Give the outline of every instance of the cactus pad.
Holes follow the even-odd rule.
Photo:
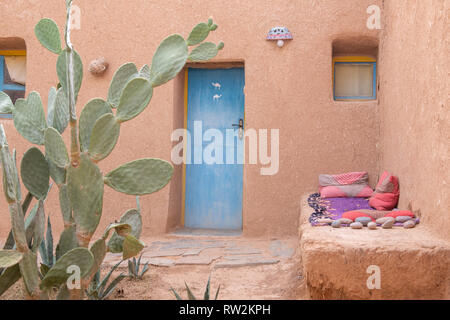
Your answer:
[[[188,47],[186,42],[182,36],[176,34],[168,37],[160,44],[153,58],[151,66],[150,79],[153,87],[159,86],[173,79],[183,68],[188,58]]]
[[[105,177],[105,183],[116,191],[132,195],[139,195],[150,194],[159,190],[168,184],[173,174],[173,167],[169,162],[158,159],[141,159],[123,165],[109,173]]]
[[[39,21],[35,28],[35,35],[42,45],[50,51],[59,55],[62,50],[61,44],[60,33],[57,24],[51,19],[46,18]]]
[[[140,75],[135,64],[133,63],[126,63],[120,67],[115,73],[112,80],[109,88],[107,101],[111,104],[114,109],[118,106],[122,92],[128,82],[138,76]]]
[[[47,194],[49,187],[49,179],[50,175],[49,168],[48,164],[44,156],[40,150],[34,147],[28,150],[24,155],[21,164],[21,175],[22,181],[25,186],[29,192],[33,194],[36,198],[41,199],[45,198]]]
[[[147,106],[152,98],[153,90],[152,86],[150,82],[144,78],[136,78],[128,82],[122,93],[118,107],[116,116],[118,121],[122,122],[127,121],[132,119],[141,113]]]
[[[150,80],[150,69],[149,65],[145,64],[141,69],[139,72],[139,77],[142,77],[148,80]]]
[[[43,105],[39,93],[35,92],[31,92],[27,99],[18,99],[13,110],[14,124],[17,130],[22,136],[33,144],[42,145],[44,144],[44,132],[47,127]]]
[[[53,128],[47,128],[45,132],[44,141],[45,139],[45,149],[47,157],[55,164],[60,168],[64,168],[68,166],[70,161],[68,153],[65,145],[63,140],[61,136],[57,130]]]
[[[82,151],[87,151],[89,147],[90,139],[95,122],[102,116],[109,113],[112,113],[110,106],[107,102],[100,98],[96,98],[89,101],[86,105],[82,110],[79,121],[79,134],[80,146]]]
[[[61,235],[55,252],[56,258],[56,260],[59,260],[64,254],[73,249],[77,247],[78,247],[78,243],[76,235],[76,230],[75,226],[71,226],[67,228],[61,233]]]
[[[95,231],[101,218],[103,202],[103,178],[99,168],[89,159],[87,155],[82,154],[80,163],[78,167],[69,167],[67,176],[68,192],[71,206],[73,210],[73,217],[77,227],[77,234],[79,234],[90,237]]]
[[[211,30],[209,25],[205,23],[200,23],[194,27],[187,40],[186,39],[188,46],[198,45],[196,44],[198,44],[205,40],[208,36]]]
[[[192,51],[189,55],[189,60],[196,62],[197,61],[205,61],[209,60],[213,58],[218,54],[219,48],[222,49],[223,47],[223,43],[220,43],[217,47],[214,43],[208,42],[206,42],[193,49]]]
[[[125,260],[129,259],[139,254],[145,246],[145,244],[131,235],[128,235],[124,237],[123,246],[123,255],[122,259]]]
[[[57,72],[58,78],[62,87],[67,94],[69,91],[67,73],[68,75],[67,64],[70,53],[65,49],[59,56],[57,62]],[[74,83],[73,81],[74,89],[74,97],[76,101],[79,91],[81,87],[83,75],[83,66],[81,58],[77,52],[73,50],[73,69]]]
[[[92,253],[86,248],[75,248],[63,255],[47,273],[43,279],[40,285],[41,289],[48,289],[53,287],[57,287],[66,282],[70,275],[67,271],[67,268],[71,266],[79,266],[82,278],[89,272],[94,260]]]
[[[120,219],[120,223],[126,223],[131,226],[131,230],[130,234],[139,240],[142,230],[142,218],[139,211],[135,209],[131,209],[126,212]],[[115,231],[108,243],[108,247],[109,251],[115,253],[119,253],[123,251],[123,244],[124,238]]]
[[[105,114],[96,121],[94,125],[90,139],[89,150],[89,155],[91,159],[95,161],[99,161],[107,157],[111,153],[115,146],[118,140],[120,132],[120,125],[117,121],[113,114]]]
[[[61,134],[64,132],[68,125],[70,116],[69,113],[69,106],[68,97],[65,91],[61,88],[56,91],[56,89],[52,88],[49,94],[49,100],[47,114],[47,125],[54,128]]]
[[[0,92],[0,113],[7,114],[9,114],[13,112],[14,106],[12,102],[10,97],[5,93],[1,91]]]

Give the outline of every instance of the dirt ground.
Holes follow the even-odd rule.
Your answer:
[[[201,256],[214,256],[214,261],[209,264],[198,264],[163,266],[150,265],[150,269],[142,280],[124,279],[116,288],[108,300],[175,300],[174,295],[170,292],[170,288],[175,289],[183,298],[188,299],[184,285],[185,280],[198,299],[202,299],[209,276],[211,274],[211,295],[213,296],[220,284],[219,300],[253,300],[257,299],[272,300],[308,299],[301,268],[300,257],[297,250],[296,239],[282,239],[283,243],[295,249],[288,256],[278,255],[269,249],[275,240],[247,239],[226,239],[227,246],[222,248],[213,248],[205,249]],[[270,252],[279,259],[279,263],[232,267],[217,267],[218,262],[227,257],[225,251],[238,250],[247,251],[250,246],[269,256]],[[167,239],[146,239],[148,246],[144,251],[142,262],[151,261],[155,258],[146,258],[162,251],[167,244],[173,246],[180,243],[184,243],[182,239],[165,238]],[[0,300],[22,299],[22,282],[20,281],[3,295]],[[117,256],[108,256],[102,268],[102,277],[106,274],[117,260]],[[112,279],[122,272],[128,274],[127,262],[123,262],[113,275]],[[155,247],[155,243],[161,243],[160,247]],[[233,247],[229,248],[231,242]],[[237,252],[233,254],[241,254]]]

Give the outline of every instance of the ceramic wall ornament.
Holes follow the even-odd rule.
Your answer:
[[[267,40],[276,41],[277,41],[277,45],[280,47],[284,47],[284,41],[287,40],[292,40],[293,38],[292,33],[285,27],[273,27],[269,32],[267,36]]]

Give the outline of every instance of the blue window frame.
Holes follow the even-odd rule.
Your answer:
[[[333,70],[333,92],[334,100],[375,100],[377,97],[377,69],[376,62],[372,62],[344,61],[346,62],[338,61],[334,61]],[[337,96],[336,93],[336,65],[368,65],[372,66],[372,95]]]
[[[5,60],[4,56],[0,55],[0,91],[11,91],[25,91],[25,86],[17,84],[6,83],[5,74]],[[0,112],[0,118],[9,119],[13,118],[11,114],[1,114]]]

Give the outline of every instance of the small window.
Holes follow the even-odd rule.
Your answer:
[[[13,103],[15,103],[17,99],[26,97],[25,96],[26,68],[26,56],[24,51],[14,50],[9,51],[0,51],[0,91],[2,91],[9,95]],[[13,115],[7,114],[0,114],[0,118],[11,119]]]
[[[357,57],[338,57],[333,59],[333,70],[334,100],[372,100],[376,99],[376,62],[373,58]]]

